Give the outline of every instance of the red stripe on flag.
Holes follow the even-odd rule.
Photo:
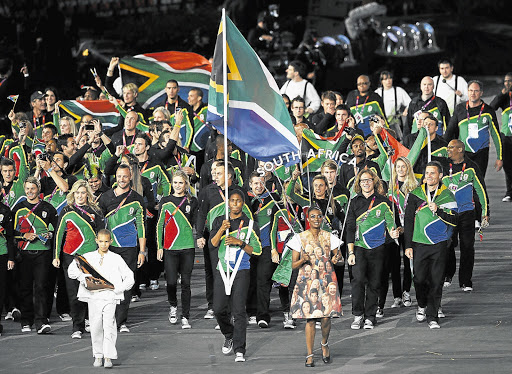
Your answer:
[[[198,54],[190,52],[184,52],[169,51],[165,52],[149,53],[143,55],[155,59],[160,62],[166,63],[167,64],[174,69],[179,70],[198,69],[202,69],[206,71],[211,72],[211,63],[204,57]]]

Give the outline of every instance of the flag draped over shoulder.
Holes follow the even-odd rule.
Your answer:
[[[79,123],[83,116],[88,114],[99,119],[104,127],[110,127],[117,126],[119,120],[120,114],[113,104],[106,100],[93,100],[87,101],[63,100],[59,107],[66,113],[61,113],[61,116],[70,116],[74,119],[75,123]]]
[[[165,93],[165,88],[167,81],[174,79],[178,82],[180,89],[180,96],[186,99],[191,88],[200,88],[203,92],[203,100],[205,103],[208,99],[208,86],[210,78],[211,66],[210,62],[202,56],[196,53],[188,52],[166,51],[167,52],[150,53],[142,54],[131,57],[125,57],[120,60],[120,65],[123,84],[131,83],[135,83],[139,88],[138,102],[140,102],[144,108],[152,107],[164,101]]]
[[[226,32],[226,50],[228,91],[227,137],[241,149],[258,160],[269,162],[283,154],[290,153],[298,154],[299,146],[293,128],[292,122],[278,88],[272,76],[251,47],[230,19],[226,16],[226,26],[221,22],[218,32],[210,83],[208,113],[207,119],[220,131],[224,132],[223,126],[224,106],[223,65],[223,33]],[[290,165],[299,162],[298,157],[284,162]]]

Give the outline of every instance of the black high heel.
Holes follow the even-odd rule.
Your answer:
[[[325,364],[329,364],[331,363],[330,350],[329,348],[329,356],[323,356],[323,351],[322,354],[322,359]],[[322,347],[328,347],[328,342],[324,343],[326,344],[322,343],[321,342]]]
[[[309,363],[307,362],[309,357],[314,357],[314,354],[309,354],[311,355],[307,355],[306,358],[305,367],[315,367],[314,358],[311,363]]]

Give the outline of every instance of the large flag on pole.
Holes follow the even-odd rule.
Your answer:
[[[180,87],[179,95],[186,100],[188,92],[192,88],[200,88],[204,93],[203,101],[207,103],[208,97],[208,91],[211,68],[210,62],[204,57],[196,53],[188,52],[166,51],[167,52],[150,53],[142,54],[131,57],[125,57],[120,59],[120,65],[122,80],[122,84],[135,83],[139,88],[138,100],[145,109],[156,105],[164,100],[165,94],[165,88],[167,81],[173,79],[177,81]]]
[[[228,91],[227,136],[230,140],[244,151],[258,160],[269,161],[287,153],[299,154],[299,146],[289,114],[273,77],[230,19],[226,16],[225,26],[222,21],[218,32],[210,83],[207,120],[211,123],[220,131],[224,133],[223,126],[224,109],[223,104],[225,87],[223,81],[223,34],[226,33],[226,41],[227,79]],[[299,162],[299,156],[295,158],[289,157],[289,161],[284,162],[289,165]]]

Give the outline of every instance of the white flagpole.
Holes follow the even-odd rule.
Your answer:
[[[222,34],[223,64],[223,102],[224,124],[224,164],[225,180],[224,184],[225,188],[225,219],[229,221],[229,212],[228,201],[229,197],[228,186],[228,146],[227,139],[228,111],[228,90],[227,67],[227,39],[226,35],[227,31],[225,8],[222,8]],[[227,281],[225,284],[225,290],[227,295],[230,295],[231,290],[230,273],[229,267],[230,265],[230,248],[226,244],[226,254],[228,261],[226,264],[226,275]],[[229,234],[229,228],[226,232],[226,239]]]
[[[427,143],[428,159],[427,157],[428,162],[431,162],[431,142],[430,135],[427,128],[426,127],[427,133]]]

